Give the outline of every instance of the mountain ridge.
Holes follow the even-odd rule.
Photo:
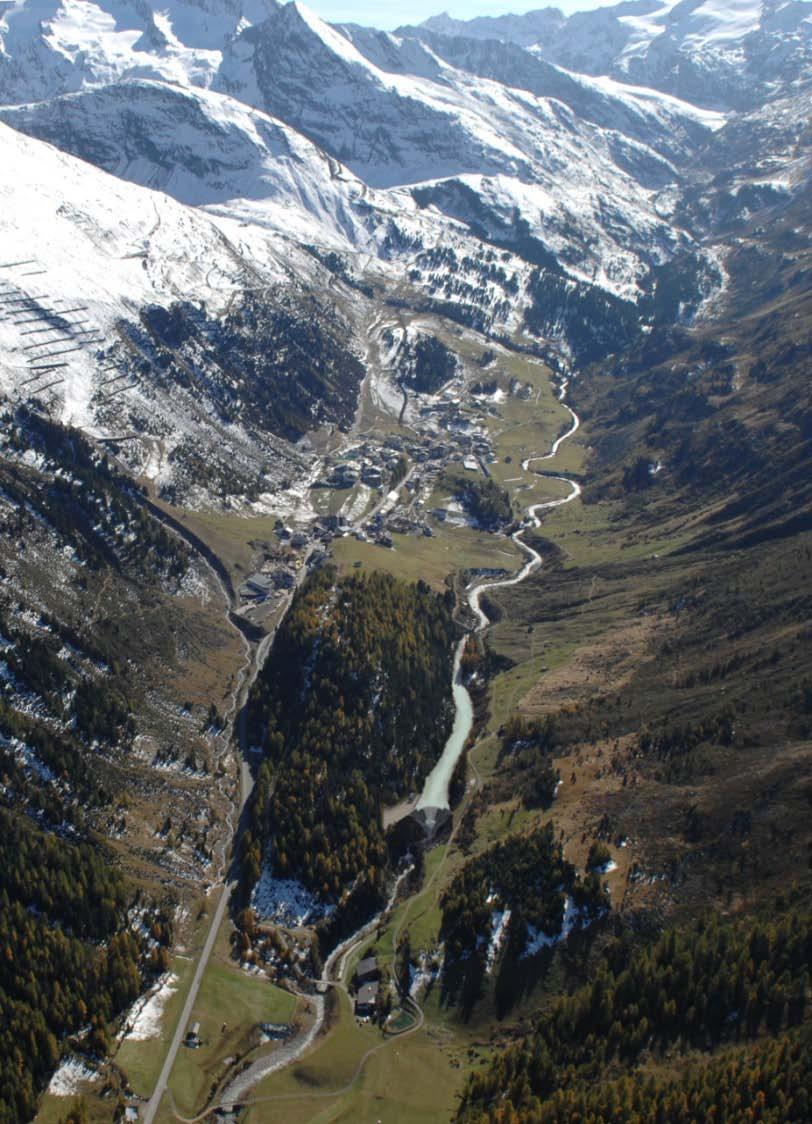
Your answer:
[[[787,74],[801,68],[808,80],[811,60],[812,12],[806,0],[731,0],[722,4],[712,0],[637,0],[575,13],[565,18],[555,9],[543,9],[523,15],[468,21],[440,17],[429,20],[417,27],[399,29],[405,33],[438,32],[446,36],[468,36],[478,39],[492,38],[516,43],[565,68],[590,74],[606,74],[673,93],[680,89],[684,97],[710,108],[755,108],[763,98],[778,93]]]

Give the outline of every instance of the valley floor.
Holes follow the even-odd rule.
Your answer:
[[[439,941],[443,894],[468,860],[509,836],[551,823],[567,860],[584,872],[590,847],[599,838],[610,846],[603,874],[615,916],[679,919],[710,900],[736,908],[724,881],[731,864],[755,869],[750,907],[780,888],[785,863],[770,861],[761,841],[768,824],[761,825],[750,849],[718,848],[701,867],[684,824],[686,801],[698,807],[708,823],[721,814],[721,801],[750,806],[767,780],[787,790],[775,807],[786,812],[801,847],[803,809],[789,773],[809,766],[809,742],[790,745],[767,764],[753,747],[717,748],[713,762],[687,761],[684,776],[668,777],[640,752],[640,738],[622,729],[615,712],[631,699],[654,724],[672,704],[673,685],[686,668],[673,651],[684,630],[673,596],[710,564],[679,552],[693,538],[692,519],[676,513],[643,526],[622,520],[619,501],[578,495],[564,478],[582,480],[590,447],[589,422],[576,432],[551,373],[541,362],[488,342],[493,395],[463,395],[463,379],[410,402],[402,413],[397,395],[383,392],[385,372],[366,386],[353,435],[342,443],[326,438],[325,464],[369,457],[388,447],[403,457],[391,486],[314,489],[314,521],[305,529],[295,583],[306,573],[312,551],[326,549],[343,573],[379,569],[408,580],[422,579],[441,592],[452,581],[459,593],[481,582],[492,665],[468,757],[467,783],[448,834],[427,849],[421,880],[398,897],[372,931],[353,941],[329,977],[333,985],[323,998],[233,960],[233,918],[214,913],[218,928],[210,961],[204,943],[218,891],[213,890],[188,919],[169,968],[173,988],[153,1038],[124,1041],[115,1058],[147,1120],[163,1123],[211,1118],[233,1103],[226,1090],[244,1067],[277,1053],[289,1061],[250,1088],[240,1085],[241,1120],[255,1124],[280,1114],[292,1124],[335,1121],[439,1124],[453,1118],[466,1079],[487,1065],[566,981],[582,974],[590,954],[580,941],[556,954],[547,970],[504,1011],[497,989],[498,970],[488,970],[479,1000],[466,1018],[448,1000],[429,965],[443,956]],[[534,720],[553,715],[562,732],[555,759],[561,782],[549,810],[529,807],[502,744],[505,725],[517,713]],[[393,971],[404,932],[424,968],[424,980],[383,1031],[355,1018],[348,988],[358,961],[373,950],[385,972]],[[542,504],[540,530],[528,524],[522,537],[543,559],[518,585],[505,580],[521,573],[527,556],[509,535],[482,529],[454,500],[454,473],[504,488],[515,520]],[[183,515],[223,561],[236,589],[255,566],[256,521]],[[433,327],[469,371],[486,349],[486,341],[439,321]],[[244,616],[271,630],[284,612],[289,593],[263,606],[243,605]],[[165,1053],[174,1032],[180,1038],[196,1023],[202,1046]],[[287,1023],[292,1038],[285,1044],[257,1034],[263,1023]],[[67,1100],[48,1095],[37,1120],[56,1121]],[[482,451],[463,466],[458,451],[475,433]],[[90,1119],[110,1119],[103,1099],[90,1095]],[[168,1090],[147,1105],[168,1057]],[[201,954],[205,960],[199,990],[189,987]],[[287,935],[306,946],[308,932],[294,929]],[[316,538],[315,527],[326,523],[333,531]]]

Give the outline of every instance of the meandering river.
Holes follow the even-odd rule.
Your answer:
[[[454,724],[441,756],[425,783],[423,791],[416,807],[428,814],[431,809],[449,809],[449,787],[454,770],[466,744],[473,725],[473,707],[471,697],[462,680],[461,660],[467,638],[465,635],[459,643],[455,654],[452,685],[455,713]],[[542,556],[523,540],[526,530],[541,526],[540,513],[571,503],[582,494],[581,485],[566,476],[548,477],[569,484],[571,491],[565,497],[530,506],[521,528],[512,535],[512,539],[528,559],[518,572],[509,578],[481,582],[467,590],[467,602],[477,622],[474,631],[479,634],[489,627],[490,621],[481,607],[481,598],[486,591],[518,585],[543,565]],[[559,391],[559,400],[571,416],[571,426],[554,441],[548,453],[529,457],[522,462],[523,471],[528,471],[531,463],[553,459],[562,445],[576,433],[580,425],[579,417],[566,401],[568,380],[564,380]]]

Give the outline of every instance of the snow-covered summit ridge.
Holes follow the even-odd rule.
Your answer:
[[[469,38],[508,41],[526,47],[535,45],[564,26],[566,19],[561,10],[551,6],[519,15],[511,14],[478,17],[468,20],[453,18],[446,12],[428,19],[420,27],[445,35],[463,35]]]
[[[7,53],[0,61],[0,92],[6,90],[4,121],[124,178],[166,192],[184,204],[210,208],[301,242],[374,254],[389,253],[390,223],[418,225],[431,242],[451,219],[502,235],[521,226],[559,261],[563,272],[633,298],[646,272],[687,243],[655,210],[653,195],[677,178],[677,166],[721,124],[721,118],[670,97],[604,79],[574,77],[518,48],[519,59],[471,49],[440,51],[436,42],[329,25],[300,3],[264,5],[260,13],[233,0],[201,9],[219,36],[179,38],[191,10],[188,0],[175,0],[168,10],[118,0],[28,0],[5,19]],[[30,3],[49,16],[36,26],[22,17]],[[51,58],[53,83],[27,63]],[[65,28],[83,12],[83,26],[69,36]],[[24,51],[22,26],[34,36]]]
[[[129,78],[154,78],[185,85],[209,86],[219,67],[225,44],[246,27],[265,20],[280,7],[274,0],[75,0],[20,0],[0,5],[0,101],[9,104],[42,99],[93,85],[101,85]]]
[[[436,33],[446,37],[502,41],[530,49],[544,59],[580,73],[612,76],[669,92],[694,103],[717,108],[756,107],[765,96],[773,96],[803,73],[807,79],[812,71],[812,6],[808,0],[635,0],[563,17],[557,9],[549,8],[521,15],[466,21],[442,17],[432,18],[418,28],[401,28],[402,34]]]

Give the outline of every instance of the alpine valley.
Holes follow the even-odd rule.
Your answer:
[[[812,74],[812,4],[806,0],[635,0],[566,15],[556,8],[464,20],[445,14],[392,31],[328,22],[295,0],[0,0],[0,1124],[207,1121],[381,1124],[801,1124],[812,1119]]]

